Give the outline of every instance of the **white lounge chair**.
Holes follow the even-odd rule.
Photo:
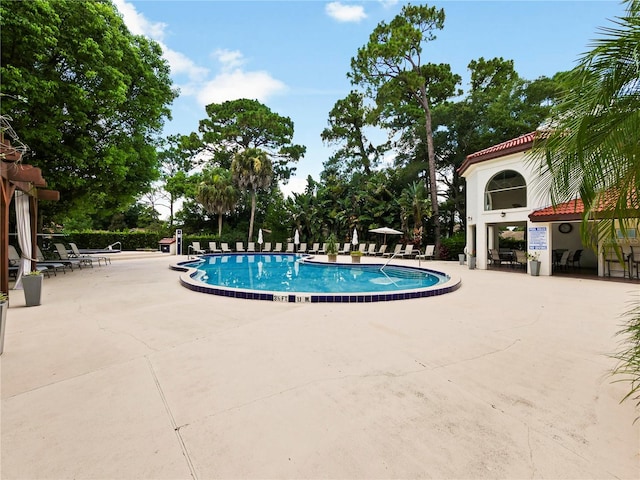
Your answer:
[[[287,243],[287,245],[285,253],[294,253],[294,243]]]
[[[339,249],[338,254],[349,254],[351,249],[351,245],[349,242],[345,242],[342,249]]]
[[[193,241],[189,248],[193,254],[205,254],[206,252],[200,245],[200,241]]]
[[[435,253],[435,245],[427,245],[425,249],[425,253],[417,255],[416,258],[421,259],[434,259]]]
[[[236,242],[235,252],[245,252],[244,246],[243,242]]]
[[[209,242],[209,252],[212,253],[220,253],[222,250],[217,247],[217,242],[213,241],[215,242]]]
[[[231,251],[228,245],[229,244],[225,242],[221,242],[221,249],[222,253],[231,253]]]
[[[247,251],[248,252],[255,252],[255,242],[248,242]]]
[[[302,243],[299,245],[298,252],[299,253],[306,253],[307,251],[307,243]]]
[[[320,248],[320,244],[318,242],[314,242],[316,243],[313,243],[311,248],[307,251],[312,254],[317,254]]]
[[[365,253],[367,255],[375,256],[376,254],[376,244],[374,243],[370,243],[367,250]]]
[[[270,242],[266,242],[263,247],[262,250],[262,252],[268,253],[272,251],[272,243]]]
[[[277,242],[274,247],[273,250],[273,252],[278,253],[282,252],[282,244],[281,242]]]
[[[402,246],[401,244],[397,244],[393,252],[384,252],[383,255],[384,257],[388,257],[397,256],[402,252]]]

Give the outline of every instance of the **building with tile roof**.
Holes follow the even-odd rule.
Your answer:
[[[540,260],[540,275],[552,275],[562,252],[581,252],[579,266],[583,269],[599,275],[609,274],[609,270],[615,262],[606,262],[604,255],[604,246],[600,246],[598,252],[582,244],[580,230],[584,208],[583,202],[579,198],[552,207],[549,195],[539,186],[540,174],[537,164],[528,159],[528,154],[537,139],[542,138],[543,133],[535,131],[468,155],[458,171],[466,180],[467,232],[467,251],[475,254],[476,268],[485,269],[490,267],[492,262],[490,253],[493,249],[500,250],[500,232],[506,229],[524,231],[528,254],[537,254]],[[632,246],[640,254],[640,246],[634,232],[628,232],[630,237],[620,242],[625,254],[629,254]],[[621,266],[618,273],[622,276],[630,274]],[[531,268],[528,263],[522,268]]]

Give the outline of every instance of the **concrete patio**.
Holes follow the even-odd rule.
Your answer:
[[[22,291],[11,291],[1,375],[1,479],[190,479],[339,478],[343,479],[434,478],[637,478],[640,467],[640,423],[631,424],[638,413],[631,402],[618,403],[630,386],[613,382],[608,373],[616,362],[607,356],[618,348],[617,332],[638,284],[560,277],[534,277],[497,271],[471,271],[455,262],[427,262],[431,267],[462,277],[460,290],[434,298],[370,304],[290,304],[232,299],[195,293],[178,285],[179,273],[169,269],[175,255],[114,254],[112,264],[45,279],[42,306],[26,308]],[[417,260],[398,260],[414,265]]]

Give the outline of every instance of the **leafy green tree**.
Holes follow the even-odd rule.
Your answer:
[[[466,217],[464,181],[456,172],[468,154],[533,131],[548,119],[552,105],[556,102],[561,91],[559,78],[563,74],[558,74],[552,79],[542,77],[533,81],[524,80],[515,71],[513,61],[496,58],[488,60],[482,58],[469,62],[470,79],[470,89],[460,101],[442,103],[433,109],[433,119],[435,128],[434,141],[441,181],[446,187],[443,195],[446,200],[440,207],[446,212],[448,233],[453,234],[456,219],[463,224]]]
[[[375,97],[379,106],[384,106],[390,116],[398,117],[408,112],[412,118],[417,108],[422,113],[427,150],[430,192],[435,224],[435,243],[439,245],[440,231],[436,167],[431,111],[433,104],[452,96],[455,92],[455,86],[460,80],[458,76],[452,74],[448,65],[422,64],[423,43],[435,40],[435,31],[443,28],[445,16],[444,10],[438,10],[434,7],[405,5],[399,14],[388,24],[384,22],[379,23],[370,36],[367,44],[358,50],[357,56],[351,60],[351,71],[348,75],[354,84],[365,86],[368,94]]]
[[[184,197],[188,189],[189,180],[188,179],[189,173],[194,167],[191,155],[182,148],[182,140],[180,135],[170,135],[166,140],[164,147],[158,153],[158,159],[160,163],[161,180],[164,182],[163,188],[168,193],[168,205],[170,212],[169,225],[172,226],[174,217],[174,207],[176,203],[180,198]]]
[[[236,154],[231,165],[231,172],[240,189],[249,192],[251,197],[251,212],[248,235],[248,241],[252,241],[256,206],[256,194],[258,190],[268,187],[271,183],[273,175],[273,169],[271,161],[265,151],[257,148],[249,148]]]
[[[223,215],[234,209],[239,197],[239,193],[234,182],[230,171],[221,167],[217,167],[210,170],[205,170],[202,174],[202,180],[197,189],[196,199],[210,215],[218,214],[218,236],[222,235],[222,229]]]
[[[602,29],[603,37],[593,43],[593,49],[585,55],[566,78],[566,93],[561,102],[555,109],[548,136],[534,148],[532,160],[539,164],[542,171],[541,187],[550,192],[554,203],[567,201],[579,196],[584,203],[583,226],[582,233],[584,242],[590,244],[595,239],[616,245],[617,229],[625,233],[632,227],[638,228],[638,211],[640,207],[640,106],[640,63],[638,59],[640,40],[640,0],[627,1],[627,13],[610,27]],[[640,407],[640,308],[635,298],[636,307],[628,313],[628,322],[620,333],[624,336],[623,350],[615,356],[621,361],[614,372],[630,383],[631,389],[625,398],[633,398]],[[590,222],[596,216],[599,222]]]
[[[170,117],[169,105],[177,94],[171,87],[170,72],[159,45],[141,36],[134,36],[126,28],[120,15],[110,1],[35,0],[26,2],[10,1],[0,3],[1,49],[0,76],[3,95],[0,112],[13,118],[13,126],[32,152],[29,162],[41,168],[50,188],[60,191],[61,201],[41,206],[48,217],[57,213],[57,218],[82,214],[108,220],[116,212],[127,206],[158,177],[154,140],[161,131],[165,119]]]
[[[368,140],[365,134],[365,128],[376,126],[376,110],[365,105],[364,94],[352,90],[344,99],[338,100],[329,113],[329,127],[323,130],[321,137],[323,141],[329,144],[342,144],[341,148],[336,151],[328,161],[326,167],[335,164],[338,169],[347,172],[362,171],[367,174],[371,174],[371,169],[379,164],[380,158],[389,148],[388,142],[380,146],[376,146]]]
[[[290,118],[278,115],[256,100],[240,99],[205,106],[208,117],[199,122],[199,134],[193,133],[184,139],[185,146],[195,152],[206,152],[210,154],[214,164],[229,169],[236,154],[249,149],[259,149],[265,152],[271,160],[273,167],[273,180],[287,181],[296,168],[289,163],[294,163],[304,156],[307,147],[293,144],[294,124]]]

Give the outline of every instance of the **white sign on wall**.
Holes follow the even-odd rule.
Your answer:
[[[547,227],[529,227],[528,232],[528,248],[531,250],[548,250],[547,231]]]

